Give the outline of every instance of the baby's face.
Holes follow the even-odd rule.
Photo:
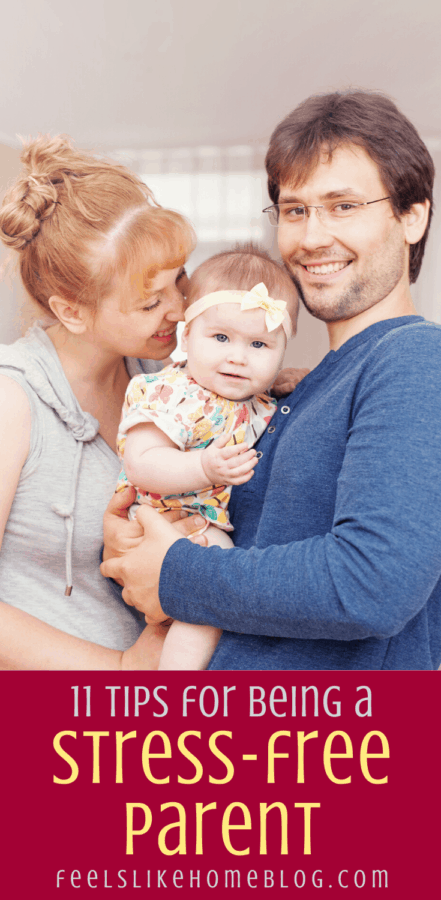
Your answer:
[[[185,328],[182,340],[182,349],[187,351],[189,372],[196,382],[206,389],[228,399],[243,400],[269,389],[282,365],[286,344],[285,332],[281,326],[268,333],[265,324],[265,311],[259,308],[241,311],[239,303],[214,305],[197,317]]]

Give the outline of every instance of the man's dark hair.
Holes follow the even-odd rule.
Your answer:
[[[433,209],[434,166],[431,156],[412,123],[404,116],[388,96],[375,92],[350,90],[312,96],[295,108],[276,128],[272,135],[266,159],[269,195],[274,203],[278,201],[280,186],[285,183],[303,184],[319,162],[323,148],[331,156],[338,146],[351,144],[361,146],[377,165],[396,217],[408,211],[412,205],[429,199],[431,205],[426,232],[418,243],[410,246],[409,276],[411,284],[417,279],[421,266]]]

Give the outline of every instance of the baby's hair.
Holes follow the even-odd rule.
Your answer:
[[[250,242],[217,254],[206,260],[196,268],[191,277],[187,300],[191,304],[206,294],[220,290],[250,290],[261,281],[266,285],[270,297],[275,300],[285,300],[295,333],[299,307],[299,299],[297,290],[286,270],[263,249],[254,243]]]
[[[7,192],[0,211],[0,239],[8,246],[20,253],[20,271],[25,288],[31,296],[45,311],[50,312],[48,300],[53,295],[97,309],[99,302],[111,292],[116,275],[128,282],[141,279],[143,288],[147,289],[152,280],[161,269],[173,269],[183,264],[195,245],[194,232],[189,222],[177,212],[164,209],[157,204],[152,193],[139,177],[122,165],[75,148],[67,135],[41,136],[25,143],[21,157],[23,170],[16,182]]]

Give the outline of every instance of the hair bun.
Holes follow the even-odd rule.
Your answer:
[[[23,249],[35,236],[39,232],[42,222],[54,213],[58,200],[59,185],[64,183],[67,159],[72,152],[71,142],[64,136],[41,136],[25,144],[21,156],[23,171],[17,182],[6,194],[0,214],[0,236],[6,245],[17,250]]]

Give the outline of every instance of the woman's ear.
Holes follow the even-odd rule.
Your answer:
[[[53,314],[71,333],[78,334],[84,333],[89,323],[89,315],[87,309],[83,305],[66,300],[58,296],[54,295],[49,298],[48,303]]]
[[[183,352],[187,352],[187,346],[189,331],[189,326],[185,325],[184,329],[181,336],[180,346]]]
[[[404,213],[402,217],[402,221],[404,225],[406,242],[410,245],[417,243],[423,236],[426,230],[427,226],[430,209],[430,202],[427,198],[423,203],[417,203],[412,205],[408,212]]]

